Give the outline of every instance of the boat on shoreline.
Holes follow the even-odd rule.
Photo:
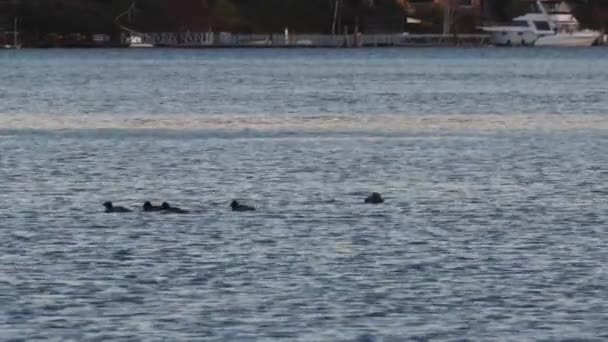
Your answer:
[[[129,47],[132,48],[150,48],[154,47],[154,44],[146,43],[144,41],[141,36],[130,36],[128,39]]]
[[[565,1],[549,0],[538,0],[532,4],[529,12],[513,19],[510,25],[492,26],[481,27],[481,29],[491,35],[491,41],[494,45],[503,46],[543,46],[566,47],[581,47],[592,46],[601,36],[601,32],[590,30],[582,30],[578,21],[574,16],[569,6]]]

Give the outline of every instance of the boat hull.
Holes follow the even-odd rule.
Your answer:
[[[585,32],[566,33],[550,34],[537,34],[531,31],[525,32],[517,32],[495,31],[486,30],[490,35],[492,45],[505,46],[526,46],[549,47],[588,47],[594,45],[602,35],[598,32],[593,31]]]
[[[598,32],[578,32],[573,34],[561,33],[554,35],[541,37],[534,42],[534,46],[559,47],[587,47],[591,46],[600,38],[601,34]]]
[[[532,46],[538,38],[538,35],[531,31],[525,32],[514,32],[494,31],[486,30],[486,32],[490,33],[490,40],[493,45],[504,46]]]

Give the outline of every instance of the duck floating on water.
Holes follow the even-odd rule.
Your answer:
[[[147,201],[146,201],[143,206],[143,211],[146,212],[157,212],[163,210],[162,207],[163,206],[156,206],[151,204],[151,202]]]
[[[161,211],[168,213],[185,214],[190,213],[187,211],[177,207],[173,207],[168,204],[170,203],[164,202],[161,205]]]
[[[384,203],[384,199],[382,198],[381,194],[377,193],[378,192],[374,192],[368,196],[365,200],[365,203],[368,204],[379,204]]]
[[[105,208],[105,213],[124,213],[131,212],[133,211],[124,207],[118,206],[114,206],[112,202],[108,201],[103,204],[103,205],[106,209]]]
[[[254,207],[242,204],[240,204],[237,200],[233,200],[230,205],[232,211],[244,212],[245,211],[255,211],[256,209]]]

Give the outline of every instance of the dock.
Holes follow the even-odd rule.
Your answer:
[[[452,34],[448,35],[436,34],[363,34],[333,35],[311,34],[291,34],[287,33],[273,34],[236,34],[224,32],[219,33],[209,32],[187,32],[181,33],[166,32],[162,33],[143,33],[139,35],[145,43],[152,44],[158,47],[185,48],[318,48],[347,48],[370,47],[418,47],[481,46],[490,45],[490,36],[483,34]],[[124,34],[121,41],[126,44],[130,36]]]

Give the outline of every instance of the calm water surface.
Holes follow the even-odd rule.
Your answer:
[[[276,50],[102,50],[0,51],[0,341],[168,340],[400,341],[405,340],[515,340],[608,339],[608,249],[605,244],[608,215],[608,49],[482,49]],[[170,202],[193,211],[188,216],[139,212],[145,200]],[[231,213],[227,207],[233,197],[258,207],[257,213]],[[101,203],[108,200],[137,210],[129,214],[104,214]],[[382,191],[386,204],[366,207],[361,200],[371,191]]]

